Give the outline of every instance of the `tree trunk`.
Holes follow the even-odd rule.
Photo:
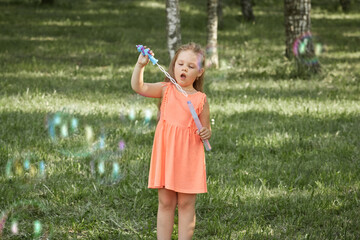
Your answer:
[[[245,20],[249,22],[252,21],[256,20],[255,19],[252,8],[252,0],[241,0],[241,4],[242,14]]]
[[[213,67],[218,68],[219,63],[218,63],[217,42],[217,36],[218,18],[217,14],[218,0],[208,0],[208,6],[207,11],[208,11],[207,32],[207,42],[206,53],[207,53],[206,60],[206,67]]]
[[[181,40],[180,21],[180,13],[179,4],[178,0],[167,0],[166,3],[167,25],[167,29],[168,47],[170,58],[171,59],[174,57],[176,50],[181,44]]]
[[[296,40],[300,38],[305,34],[310,36],[302,45],[307,48],[301,52],[305,52],[304,56],[308,59],[314,59],[315,56],[314,47],[311,40],[311,34],[310,35],[311,27],[310,15],[311,5],[311,0],[284,0],[285,21],[286,41],[286,50],[285,54],[288,59],[292,59],[294,57],[293,46]],[[296,56],[296,62],[299,67],[306,65],[306,67],[316,72],[320,69],[320,64],[316,61],[312,61],[311,64],[307,64],[308,62],[303,63],[302,59]]]
[[[344,12],[348,12],[350,10],[351,0],[340,0],[340,4]]]

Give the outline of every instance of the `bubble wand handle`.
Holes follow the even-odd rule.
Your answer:
[[[200,133],[201,128],[202,130],[202,125],[198,117],[198,115],[197,115],[192,103],[190,102],[192,101],[187,101],[187,103],[193,118],[197,127]],[[210,151],[211,149],[211,147],[209,142],[206,138],[206,140],[203,140],[203,143],[207,151]]]
[[[149,52],[151,50],[147,49],[146,49],[142,46],[144,45],[136,45],[138,52],[140,52],[145,56],[147,55],[152,63],[153,63],[153,65],[157,64],[158,60],[152,56]]]

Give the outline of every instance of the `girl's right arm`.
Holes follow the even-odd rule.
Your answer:
[[[163,85],[161,82],[155,83],[144,83],[143,80],[144,70],[146,65],[148,64],[149,60],[148,56],[144,56],[140,53],[138,60],[135,66],[132,74],[131,83],[132,89],[139,94],[143,96],[155,98],[159,98],[162,97],[162,91]],[[150,50],[150,54],[152,54],[153,56],[153,54]]]

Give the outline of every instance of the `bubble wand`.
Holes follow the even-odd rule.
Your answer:
[[[176,80],[171,77],[169,73],[167,73],[165,69],[161,66],[158,64],[158,60],[152,56],[149,52],[151,50],[143,48],[143,45],[136,45],[138,51],[142,53],[144,56],[148,56],[150,61],[155,65],[156,64],[159,68],[166,76],[176,87],[185,97],[188,97],[188,95],[181,87],[176,81]],[[191,101],[187,101],[188,106],[195,123],[200,133],[202,126],[202,125],[195,110]],[[202,141],[207,151],[211,151],[211,147],[209,142],[207,139]]]

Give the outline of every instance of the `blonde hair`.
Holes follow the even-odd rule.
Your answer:
[[[191,42],[190,43],[183,45],[179,47],[170,63],[168,70],[168,72],[173,79],[174,77],[174,73],[175,63],[179,55],[182,51],[192,50],[196,55],[197,54],[199,59],[198,64],[199,70],[204,67],[205,61],[205,56],[204,51],[201,46],[195,43]],[[204,71],[202,75],[199,77],[197,77],[193,84],[194,89],[198,91],[203,92],[204,79],[205,71]],[[160,98],[158,104],[158,108],[160,113],[160,108],[162,100],[162,98]],[[166,77],[164,79],[165,82],[170,82],[170,78]],[[159,118],[159,112],[158,114],[158,120]]]
[[[204,51],[201,47],[201,46],[195,43],[191,42],[190,43],[183,45],[179,47],[170,63],[168,71],[169,75],[174,78],[174,73],[175,63],[179,55],[182,51],[192,50],[196,55],[197,54],[199,59],[198,64],[199,70],[204,66],[205,62],[205,56]],[[197,91],[203,92],[204,78],[204,73],[194,81],[193,86]],[[169,78],[165,77],[164,81],[169,83],[170,79]]]

